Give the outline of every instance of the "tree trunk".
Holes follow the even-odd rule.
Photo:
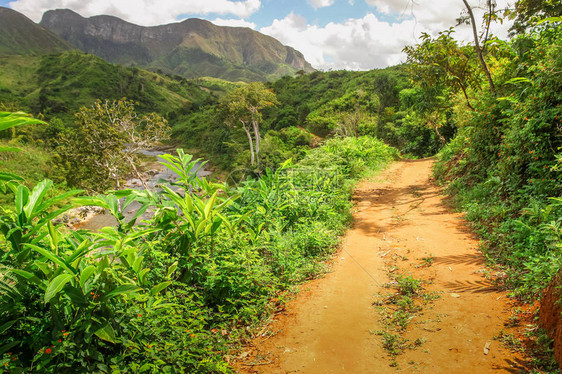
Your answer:
[[[243,124],[242,126],[248,138],[250,148],[251,156],[251,165],[254,166],[255,164],[255,158],[253,140],[251,134],[249,130],[243,122]]]
[[[464,4],[467,9],[471,22],[473,33],[475,45],[475,49],[479,58],[481,66],[485,73],[487,77],[492,94],[495,96],[496,94],[495,86],[492,79],[491,74],[483,56],[482,50],[479,43],[477,32],[474,15],[471,7],[466,0],[462,0]]]
[[[463,93],[468,107],[472,110],[474,110],[474,109],[471,104],[465,88],[464,85],[460,84],[461,89]]]
[[[253,128],[255,137],[255,149],[256,157],[259,164],[259,156],[260,148],[261,138],[259,130],[259,125],[257,121],[252,121]]]

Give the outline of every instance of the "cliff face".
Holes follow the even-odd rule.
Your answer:
[[[183,22],[160,26],[146,27],[135,25],[112,16],[99,16],[85,18],[70,10],[53,10],[45,13],[40,25],[53,32],[76,47],[88,53],[97,55],[111,62],[127,65],[133,65],[162,70],[168,73],[182,75],[187,77],[210,76],[232,80],[259,80],[272,79],[301,70],[309,72],[314,70],[301,53],[290,47],[285,46],[275,39],[248,28],[222,27],[200,19],[188,19]]]
[[[0,7],[0,55],[16,55],[39,54],[47,54],[60,52],[73,49],[73,47],[56,35],[42,27],[36,24],[22,14],[8,8]]]

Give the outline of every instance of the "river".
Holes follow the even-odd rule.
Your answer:
[[[157,149],[140,151],[144,156],[154,156],[156,160],[150,163],[151,167],[149,171],[144,175],[150,177],[146,182],[148,188],[156,190],[162,179],[172,183],[178,180],[177,174],[156,161],[163,161],[159,156],[170,152]],[[115,218],[106,212],[100,214],[90,215],[84,220],[73,226],[76,228],[96,231],[104,227],[114,226],[118,223]],[[123,187],[140,190],[144,189],[142,182],[137,178],[131,178],[124,183]],[[125,209],[124,214],[127,220],[135,214],[140,207],[139,203],[134,202]],[[200,163],[192,169],[193,174],[197,171],[198,177],[205,177],[211,175],[211,172],[207,170],[203,167],[198,170]],[[151,212],[147,210],[138,220],[146,219],[150,217]]]

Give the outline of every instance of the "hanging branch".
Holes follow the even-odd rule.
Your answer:
[[[487,65],[484,59],[481,47],[479,42],[478,37],[476,26],[475,19],[472,9],[466,0],[462,0],[464,4],[467,9],[471,22],[474,38],[475,45],[475,49],[480,61],[481,66],[485,73],[489,82],[490,90],[495,97],[496,95],[496,91],[491,74]]]

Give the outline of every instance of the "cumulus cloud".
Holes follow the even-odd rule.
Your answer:
[[[231,15],[241,18],[245,18],[258,11],[261,5],[261,0],[246,0],[242,1],[226,0],[99,0],[85,1],[81,0],[18,0],[8,3],[11,8],[20,12],[37,22],[41,19],[42,14],[50,9],[68,8],[86,17],[103,14],[116,16],[136,24],[148,26],[176,22],[182,14],[212,14]]]
[[[413,42],[413,35],[408,31],[414,26],[414,22],[409,20],[393,25],[379,20],[374,14],[370,13],[359,19],[349,19],[341,23],[332,22],[322,27],[307,24],[303,26],[302,17],[292,13],[283,19],[274,21],[272,25],[261,29],[260,31],[272,36],[302,52],[310,63],[317,68],[324,69],[357,69],[362,70],[386,66],[400,62],[402,46]]]
[[[251,22],[241,19],[227,19],[217,18],[213,20],[210,21],[216,25],[220,26],[241,27],[245,27],[253,29],[254,29],[258,26],[255,23]]]
[[[328,7],[334,4],[335,0],[308,0],[308,3],[315,9],[321,8],[324,7]]]
[[[402,50],[405,46],[416,44],[422,32],[435,36],[440,32],[454,26],[463,9],[462,4],[449,4],[445,10],[441,0],[424,0],[422,7],[411,0],[365,0],[371,4],[375,4],[378,11],[386,15],[394,16],[395,22],[383,20],[373,13],[368,13],[362,18],[351,18],[339,23],[331,22],[323,26],[310,24],[301,16],[291,13],[284,18],[274,20],[271,26],[260,28],[261,31],[302,52],[307,60],[316,68],[325,70],[334,69],[343,69],[364,70],[398,64],[406,60]],[[460,41],[471,42],[473,37],[471,28],[467,25],[462,25],[456,28],[455,37]],[[505,38],[509,25],[495,26],[494,33]],[[484,10],[475,9],[480,18]]]

